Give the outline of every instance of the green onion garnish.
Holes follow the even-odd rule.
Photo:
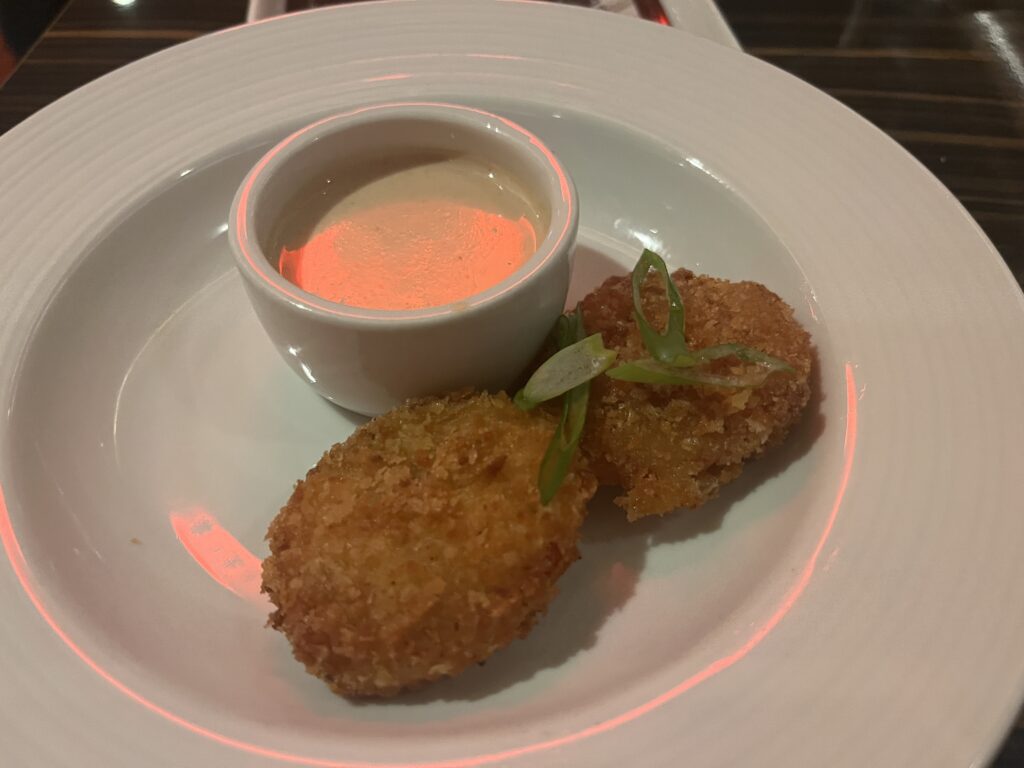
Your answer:
[[[574,312],[560,317],[554,331],[555,340],[559,350],[538,368],[522,390],[515,397],[516,404],[526,411],[540,403],[564,394],[561,418],[542,460],[538,477],[538,486],[542,504],[547,504],[553,499],[567,474],[583,432],[589,397],[590,381],[609,367],[615,358],[616,352],[604,348],[600,333],[586,338],[581,311],[578,307]]]
[[[683,301],[663,259],[657,253],[645,248],[632,273],[632,295],[634,307],[634,316],[643,341],[653,358],[663,363],[674,364],[677,358],[688,359],[689,351],[685,338],[685,310]],[[653,328],[644,314],[641,298],[641,287],[651,267],[655,269],[661,274],[664,281],[669,305],[668,323],[664,332],[660,333]]]
[[[542,504],[547,504],[553,499],[565,478],[582,436],[589,400],[590,384],[589,380],[567,392],[563,400],[563,409],[560,422],[542,460],[538,477],[538,485]]]
[[[520,408],[527,410],[541,403],[559,396],[596,377],[609,368],[616,358],[616,351],[604,348],[601,334],[595,334],[561,348],[535,371],[526,384],[515,396],[515,402]],[[566,333],[574,333],[582,327],[579,321],[571,321],[575,327],[568,329]],[[556,336],[564,336],[556,330]]]
[[[701,350],[690,350],[685,339],[685,310],[684,303],[663,259],[655,252],[645,249],[632,274],[632,292],[635,318],[643,341],[651,357],[624,363],[608,371],[609,378],[638,383],[680,385],[707,385],[731,387],[748,387],[761,385],[768,375],[777,371],[792,372],[792,368],[783,361],[752,348],[737,344],[723,344]],[[663,279],[669,304],[669,316],[665,331],[659,333],[649,323],[643,313],[641,297],[641,287],[651,267],[660,273]],[[701,365],[727,357],[734,357],[742,361],[758,364],[759,370],[739,375],[720,375],[697,369]]]
[[[610,378],[630,382],[659,385],[700,385],[739,388],[758,387],[775,371],[794,372],[784,361],[740,344],[724,344],[692,351],[685,340],[685,305],[663,259],[655,252],[645,249],[632,273],[633,312],[643,343],[652,357],[629,361],[610,369],[617,352],[605,348],[600,333],[586,337],[581,308],[559,318],[553,332],[557,352],[537,369],[513,400],[523,410],[532,409],[542,402],[563,396],[561,419],[542,460],[538,480],[541,501],[545,505],[552,500],[567,474],[583,433],[589,398],[591,380],[605,371]],[[669,306],[668,321],[664,331],[659,332],[649,323],[643,311],[640,288],[652,267],[662,276]],[[729,357],[757,365],[755,369],[736,375],[712,373],[704,367],[710,362]]]
[[[732,356],[744,362],[755,363],[764,367],[768,373],[779,371],[793,372],[793,368],[778,358],[771,356],[752,348],[737,344],[721,344],[691,353],[697,364],[704,363]]]
[[[582,315],[578,308],[569,314],[563,314],[559,316],[553,332],[556,349],[561,349],[570,345],[584,338],[586,335],[582,325]]]
[[[645,358],[625,363],[607,372],[608,377],[616,380],[647,384],[666,385],[702,385],[741,388],[760,386],[772,371],[766,367],[760,367],[751,372],[739,375],[723,375],[711,373],[696,367],[680,367],[663,364],[649,358]]]

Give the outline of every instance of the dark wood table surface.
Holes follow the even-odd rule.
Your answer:
[[[798,76],[834,96],[890,134],[942,180],[982,226],[1019,281],[1024,283],[1024,0],[772,0],[719,0],[719,6],[746,51]],[[66,93],[122,65],[166,47],[244,21],[247,0],[137,0],[120,4],[111,0],[71,0],[0,90],[0,134]],[[1024,719],[1011,734],[995,764],[999,768],[1024,767]],[[328,4],[329,0],[288,0],[291,8]],[[955,724],[935,723],[939,729]]]

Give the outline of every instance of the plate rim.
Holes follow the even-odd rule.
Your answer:
[[[61,120],[63,112],[71,110],[86,97],[98,93],[105,93],[122,86],[122,81],[147,74],[149,70],[157,71],[161,63],[173,63],[189,55],[210,49],[214,44],[209,37],[203,37],[161,52],[100,78],[72,95],[76,101],[72,102],[61,99],[25,121],[0,139],[0,167],[14,163],[9,152],[5,152],[9,146],[15,146],[37,128],[46,128]],[[1018,313],[1024,305],[1021,293],[1008,268],[974,221],[966,213],[955,198],[915,160],[920,172],[927,177],[924,181],[933,182],[959,210],[962,226],[965,222],[973,228],[976,240],[994,256],[1002,268],[1004,278],[1009,280],[1016,292],[1017,308]],[[540,16],[545,15],[559,16],[566,13],[587,14],[587,18],[594,15],[583,9],[557,9],[539,3],[531,12]],[[351,7],[317,9],[306,13],[337,17],[340,13],[350,14]],[[230,35],[253,35],[252,27],[237,27],[218,34],[227,36],[218,39],[222,40],[231,40]],[[0,334],[0,355],[5,351],[10,352],[11,339],[12,333]],[[295,24],[294,17],[284,19],[276,19],[264,23],[269,25]],[[444,3],[446,7],[463,11],[470,3],[450,2]],[[0,295],[9,300],[13,290],[11,282],[6,281],[7,289],[0,289]],[[598,25],[623,23],[630,24],[643,24],[630,20],[622,19],[616,22],[607,21],[593,22]],[[403,0],[380,0],[380,2],[364,4],[374,6],[389,5]],[[872,126],[875,131],[894,147],[898,147],[895,142]],[[700,41],[688,43],[698,49],[712,44]],[[10,307],[13,303],[5,300],[0,307],[0,318],[5,315],[3,307]],[[815,99],[820,94],[801,82],[800,86],[816,94]],[[152,183],[149,189],[154,192],[163,184]],[[19,333],[23,340],[30,338],[30,333]],[[1018,705],[1024,692],[1018,689],[1017,700]],[[1006,724],[1007,729],[1012,723],[1012,711]],[[758,65],[770,70],[774,69],[758,61]],[[9,569],[3,570],[4,578],[9,578]],[[580,15],[575,18],[582,24],[584,16]],[[0,190],[0,201],[4,200],[5,196],[4,192]],[[665,31],[669,34],[680,35],[678,31]],[[739,55],[731,51],[726,58]],[[858,121],[868,125],[862,118],[856,116]],[[652,38],[656,34],[653,30],[647,36]],[[856,114],[843,107],[851,116]],[[4,243],[4,238],[0,234],[0,244]],[[998,743],[991,747],[991,751],[998,747]],[[5,264],[0,261],[0,272]],[[104,233],[98,233],[95,237],[102,237]],[[506,0],[496,0],[507,4]],[[539,11],[542,7],[549,10]],[[907,154],[900,148],[899,152]],[[770,77],[778,77],[775,73]],[[215,154],[217,150],[213,150],[211,154]],[[85,252],[82,248],[77,251]]]

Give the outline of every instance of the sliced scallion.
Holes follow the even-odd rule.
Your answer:
[[[737,375],[726,375],[712,373],[697,367],[678,367],[664,364],[649,358],[645,358],[628,362],[609,370],[607,374],[610,378],[623,381],[648,384],[667,385],[701,385],[740,388],[760,386],[772,371],[766,367],[761,366],[749,372]]]
[[[634,317],[644,343],[653,358],[663,363],[671,364],[678,358],[683,359],[688,356],[689,350],[685,338],[685,310],[683,300],[671,276],[663,259],[655,252],[645,248],[632,273],[632,295],[634,307]],[[641,295],[641,288],[648,273],[653,268],[663,277],[669,306],[668,320],[664,332],[658,332],[649,322],[644,314]]]
[[[588,380],[567,393],[564,398],[561,420],[541,462],[538,478],[538,486],[542,504],[547,504],[553,499],[564,480],[583,434],[589,399],[590,384]]]
[[[792,367],[778,358],[771,356],[752,348],[737,344],[723,344],[709,347],[691,353],[697,364],[705,363],[728,357],[734,357],[741,361],[760,365],[766,368],[769,372],[780,371],[793,372]]]
[[[553,499],[565,479],[583,433],[589,399],[590,381],[610,365],[615,356],[614,351],[604,350],[599,334],[592,337],[590,352],[602,362],[603,368],[584,378],[577,384],[564,392],[561,418],[543,457],[538,474],[538,486],[541,502],[546,505]],[[581,310],[577,307],[574,312],[561,317],[555,329],[555,336],[559,351],[551,360],[561,353],[587,343]],[[517,404],[529,386],[530,382],[517,396]]]
[[[616,351],[604,348],[600,334],[594,334],[560,349],[538,368],[515,397],[516,404],[525,411],[541,403],[559,396],[599,375],[612,365],[616,357]],[[569,339],[568,332],[562,336]]]

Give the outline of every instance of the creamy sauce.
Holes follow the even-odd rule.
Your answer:
[[[534,252],[547,231],[549,214],[531,202],[516,179],[500,168],[468,155],[417,156],[392,159],[328,176],[301,194],[278,229],[279,273],[303,289],[331,301],[357,307],[389,310],[416,309],[460,302],[491,287],[513,274]]]

